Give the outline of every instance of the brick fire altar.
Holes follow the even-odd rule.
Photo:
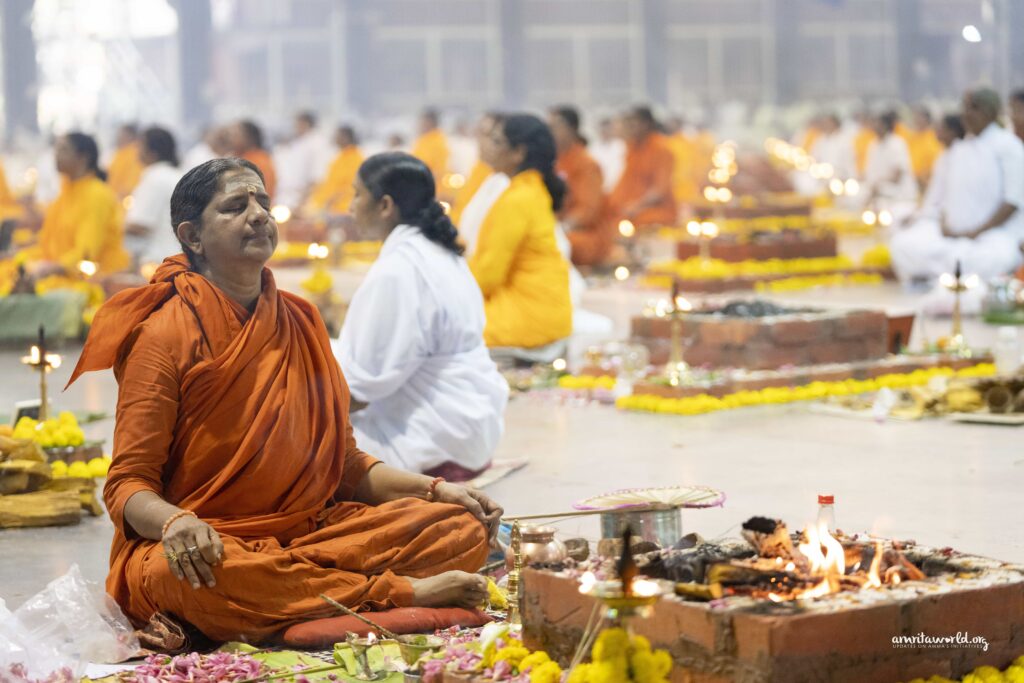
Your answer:
[[[959,677],[981,665],[1004,667],[1024,650],[1024,566],[925,548],[912,548],[905,553],[928,571],[930,578],[884,589],[831,595],[809,601],[775,602],[747,597],[732,597],[708,603],[685,601],[672,595],[657,602],[651,617],[633,621],[634,632],[649,638],[653,647],[668,649],[675,663],[671,680],[677,683],[750,683],[819,681],[869,683],[890,683],[935,675]],[[568,661],[581,637],[596,603],[592,596],[580,594],[577,580],[547,570],[524,570],[524,639],[531,648],[545,648],[551,656]],[[967,640],[960,643],[898,645],[895,640],[921,635]],[[971,639],[984,637],[987,649]]]

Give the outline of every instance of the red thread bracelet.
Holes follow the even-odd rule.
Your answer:
[[[442,477],[435,477],[431,482],[428,491],[428,496],[427,500],[432,502],[436,500],[437,495],[436,490],[438,485],[447,481]]]

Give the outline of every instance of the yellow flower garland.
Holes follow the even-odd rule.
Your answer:
[[[730,279],[744,277],[752,278],[820,274],[827,274],[854,269],[856,265],[848,256],[785,259],[747,260],[736,262],[729,262],[714,258],[705,260],[695,256],[682,260],[674,260],[651,264],[648,272],[652,275],[674,275],[682,279]]]
[[[578,376],[570,375],[564,375],[558,379],[558,387],[563,389],[576,390],[592,390],[596,389],[609,390],[615,389],[616,381],[616,377],[606,375],[600,376],[594,376],[582,375]]]
[[[868,285],[875,286],[883,284],[884,278],[878,273],[851,273],[814,276],[794,277],[755,283],[755,291],[759,293],[773,293],[811,289],[820,287],[861,286]]]
[[[1024,683],[1024,655],[1016,658],[1006,670],[1001,672],[994,666],[982,666],[977,668],[963,678],[961,683]],[[955,680],[936,675],[927,679],[919,678],[912,679],[907,683],[955,683]]]
[[[608,628],[600,633],[592,650],[592,663],[577,666],[569,675],[566,683],[666,683],[673,664],[671,657],[665,650],[652,650],[649,641],[642,636],[630,636],[623,628]]]
[[[825,382],[819,381],[796,387],[770,387],[759,390],[743,390],[719,398],[706,394],[691,397],[669,398],[647,394],[636,394],[616,399],[616,407],[622,410],[680,415],[695,415],[756,405],[781,404],[800,401],[819,400],[827,397],[855,395],[877,391],[882,388],[899,389],[924,385],[936,377],[949,377],[972,378],[993,376],[997,370],[992,363],[982,363],[977,365],[959,370],[946,367],[923,369],[903,374],[887,374],[871,380],[848,379],[843,381]]]

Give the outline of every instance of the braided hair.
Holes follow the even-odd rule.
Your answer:
[[[436,198],[435,180],[429,169],[421,160],[402,152],[384,152],[372,156],[365,160],[359,169],[358,174],[360,180],[374,198],[378,201],[386,195],[391,197],[398,211],[401,223],[418,227],[424,236],[454,254],[461,256],[465,250],[463,245],[458,242],[458,233],[448,216],[444,207]]]

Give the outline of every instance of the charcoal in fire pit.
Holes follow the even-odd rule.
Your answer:
[[[754,548],[759,556],[765,558],[781,558],[788,561],[798,561],[798,564],[802,564],[802,556],[798,556],[793,546],[789,532],[784,522],[763,517],[752,517],[743,523],[741,534]]]
[[[675,549],[646,554],[637,558],[638,565],[644,575],[651,578],[671,580],[677,583],[704,582],[707,568],[714,564],[751,556],[753,552],[741,546],[726,547],[711,543],[703,543],[695,547],[679,550]]]
[[[720,308],[716,313],[725,316],[748,318],[757,318],[789,314],[800,312],[796,309],[786,308],[764,300],[754,299],[756,300],[743,300],[731,301]]]

